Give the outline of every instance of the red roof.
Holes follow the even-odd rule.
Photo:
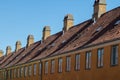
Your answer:
[[[17,51],[19,52],[15,52],[11,53],[8,55],[0,58],[0,68],[8,67],[12,66],[26,63],[32,61],[38,60],[42,58],[45,58],[57,55],[62,54],[65,52],[72,51],[70,50],[82,49],[84,47],[101,43],[108,41],[113,40],[120,38],[120,7],[119,7],[103,14],[94,24],[93,20],[88,20],[84,22],[79,24],[72,27],[67,31],[63,33],[62,31],[57,33],[53,35],[52,35],[45,40],[44,41],[40,41],[36,42],[28,47],[21,48],[21,49]]]

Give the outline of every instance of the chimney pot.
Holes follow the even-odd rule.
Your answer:
[[[48,38],[50,36],[51,32],[50,26],[45,26],[43,29],[43,38],[42,39],[44,40]]]
[[[22,42],[18,41],[17,40],[16,45],[15,51],[17,52],[21,47],[21,43]]]
[[[0,51],[0,57],[4,56],[3,55],[3,51],[1,49]]]
[[[27,39],[27,47],[34,43],[34,36],[33,35],[29,35]]]
[[[9,55],[11,52],[11,46],[7,46],[6,49],[6,55]]]
[[[95,0],[94,5],[94,13],[92,18],[96,20],[103,14],[106,12],[106,0]]]
[[[74,24],[74,19],[72,14],[67,14],[64,18],[64,28],[63,29],[65,33],[68,29],[69,31],[69,27],[70,29]]]

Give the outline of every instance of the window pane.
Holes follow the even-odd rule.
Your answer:
[[[42,66],[40,62],[39,67],[39,73],[41,76],[42,70]]]
[[[21,71],[21,73],[20,74],[22,78],[24,74],[24,68],[22,66]]]
[[[10,70],[8,70],[8,79],[10,79]]]
[[[19,67],[17,72],[18,74],[17,73],[19,79],[20,75],[20,70]]]
[[[86,69],[90,69],[91,67],[91,52],[87,52],[86,55]]]
[[[45,62],[45,74],[49,73],[48,72],[48,62]]]
[[[36,75],[36,64],[34,64],[34,75]]]
[[[112,46],[112,50],[111,59],[111,65],[117,65],[118,63],[118,45],[114,45],[116,46]]]
[[[25,78],[27,75],[28,68],[26,67],[25,67]]]
[[[77,54],[75,57],[76,66],[75,67],[76,70],[80,70],[80,54]]]
[[[60,73],[61,71],[62,73],[62,58],[59,58],[59,69],[58,67]]]
[[[12,70],[10,70],[10,79],[12,79]]]
[[[98,49],[98,67],[102,67],[103,65],[103,61],[104,49],[102,48],[100,49]]]
[[[32,74],[32,66],[29,66],[29,70],[28,71],[30,77]]]
[[[16,78],[16,69],[14,69],[14,78]]]
[[[67,57],[66,60],[67,64],[66,69],[68,71],[70,71],[71,67],[71,57]]]
[[[51,73],[54,73],[55,71],[55,60],[52,60],[51,63]]]

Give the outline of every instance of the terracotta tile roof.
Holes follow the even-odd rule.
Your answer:
[[[1,67],[4,67],[10,63],[18,57],[24,50],[24,48],[23,48],[19,50],[15,53],[13,53],[13,54],[8,60],[1,64]]]
[[[0,57],[0,63],[4,58],[6,56],[1,56],[3,57]]]
[[[35,58],[31,61],[36,60],[37,60],[50,55],[55,52],[56,52],[60,49],[62,48],[67,44],[73,39],[74,39],[75,36],[80,32],[86,28],[92,23],[91,20],[89,20],[87,21],[82,23],[78,25],[74,26],[62,35],[55,40],[51,45],[54,44],[54,46],[49,47],[50,45],[46,48],[48,49],[46,50],[39,55]]]
[[[118,21],[120,21],[120,7],[117,8],[109,12],[105,15],[103,16],[107,17],[105,16],[110,16],[112,17],[108,19],[108,22],[106,19],[106,24],[109,24],[105,26],[107,27],[103,27],[105,28],[103,29],[99,32],[98,31],[98,35],[97,33],[95,37],[94,36],[94,41],[92,40],[89,45],[97,44],[100,43],[112,40],[119,38],[120,38],[120,23],[116,25],[115,23]],[[113,14],[110,14],[111,13]]]
[[[91,43],[95,43],[93,44],[98,43],[100,42],[98,41],[105,41],[104,39],[108,40],[120,37],[118,33],[119,33],[119,30],[120,31],[118,27],[116,27],[116,30],[115,30],[114,25],[116,21],[116,20],[120,20],[120,7],[116,8],[108,12],[101,16],[102,17],[98,19],[97,22],[92,25],[91,25],[87,28],[78,34],[78,36],[75,36],[77,37],[73,39],[73,42],[72,40],[70,41],[71,43],[65,46],[60,50],[56,52],[52,55],[51,56],[57,55],[68,51],[76,49],[81,48],[90,44]],[[111,31],[109,30],[112,28],[114,28],[114,30]],[[115,32],[117,29],[118,31],[116,33]],[[107,33],[108,35],[110,37],[107,37]],[[112,34],[113,32],[114,31],[114,35]],[[106,35],[104,34],[106,31]],[[97,41],[94,40],[98,39],[97,40]],[[114,15],[115,14],[117,15]]]
[[[120,7],[119,7],[103,14],[94,24],[92,20],[88,20],[84,22],[70,28],[67,32],[63,33],[62,31],[57,33],[53,35],[52,35],[45,40],[41,42],[41,41],[36,42],[28,47],[27,48],[25,47],[21,49],[17,52],[14,52],[8,55],[3,57],[4,58],[0,58],[0,68],[7,67],[8,67],[25,63],[43,58],[57,55],[62,54],[69,51],[79,49],[87,46],[96,44],[115,39],[120,38],[120,26],[119,22],[116,26],[116,21],[120,20]]]
[[[30,52],[34,50],[38,45],[40,45],[41,42],[39,42],[41,41],[37,42],[33,44],[32,44],[29,46],[24,48],[24,52],[23,50],[22,53],[18,54],[20,55],[18,56],[11,62],[6,66],[4,67],[9,67],[15,65],[20,61],[30,54]]]
[[[14,53],[10,53],[10,54],[4,57],[4,58],[0,63],[0,67],[1,69],[2,64],[9,60],[9,59],[13,54]]]
[[[39,45],[31,52],[30,53],[29,55],[28,55],[23,59],[19,62],[18,61],[17,66],[18,64],[22,64],[36,57],[47,49],[47,47],[51,44],[60,36],[61,36],[61,32],[58,33],[53,35],[49,37]]]

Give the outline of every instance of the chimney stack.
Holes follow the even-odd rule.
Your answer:
[[[15,52],[17,52],[21,47],[21,42],[19,41],[17,41],[16,44]]]
[[[10,54],[11,52],[11,46],[7,46],[6,49],[6,56]]]
[[[43,29],[43,35],[42,40],[43,40],[47,39],[50,35],[51,34],[51,30],[49,26],[45,26]]]
[[[96,21],[100,16],[106,12],[106,0],[95,0],[94,5],[94,10],[93,19]]]
[[[27,47],[34,43],[34,36],[33,35],[29,35],[27,39]]]
[[[0,57],[4,56],[3,55],[3,51],[1,49],[0,51]]]
[[[68,29],[69,31],[69,27],[70,29],[74,24],[74,20],[72,15],[71,14],[67,14],[64,18],[64,28],[63,29],[65,33]]]

